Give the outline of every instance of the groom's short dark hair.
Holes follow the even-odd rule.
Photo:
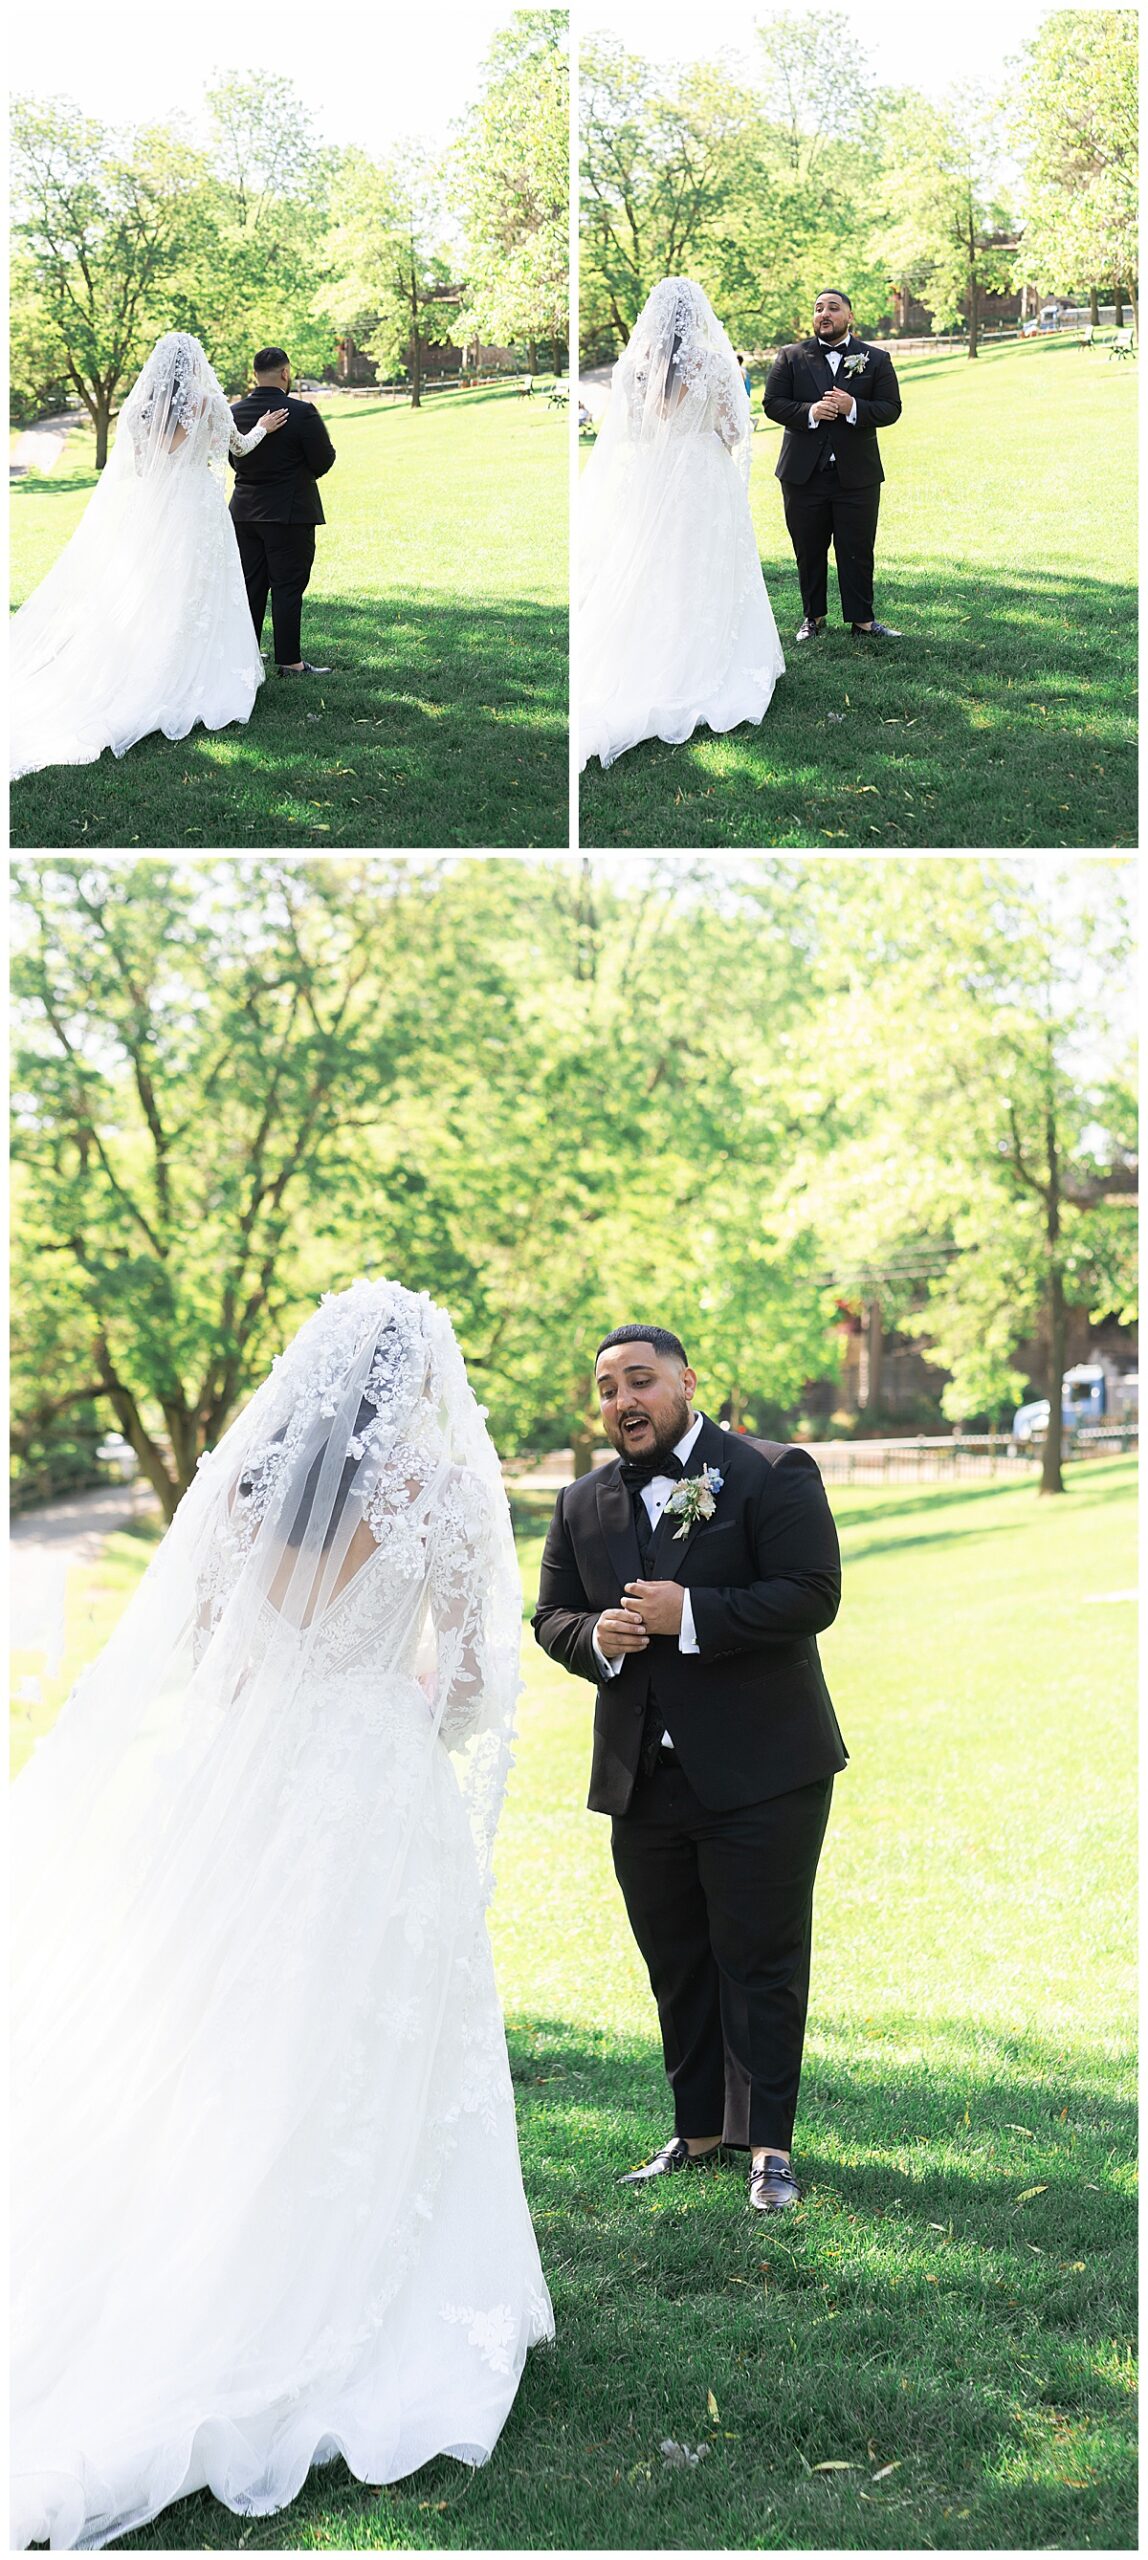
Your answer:
[[[834,293],[851,311],[853,307],[850,295],[842,288],[832,287],[834,288],[821,288],[814,298],[816,303],[825,293]]]
[[[647,1342],[659,1357],[673,1356],[679,1358],[684,1368],[690,1365],[683,1343],[677,1335],[660,1326],[631,1323],[614,1329],[599,1344],[595,1353],[595,1363],[604,1349],[636,1341]]]
[[[286,350],[280,347],[271,346],[260,349],[253,358],[253,370],[256,375],[275,372],[288,365],[290,360]]]

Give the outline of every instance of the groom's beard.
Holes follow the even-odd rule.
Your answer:
[[[665,1461],[672,1460],[678,1442],[690,1428],[691,1418],[688,1404],[683,1397],[678,1413],[659,1435],[654,1436],[653,1427],[637,1433],[628,1433],[620,1421],[608,1435],[621,1456],[640,1458],[644,1464],[655,1458]],[[675,1471],[671,1465],[669,1472]]]

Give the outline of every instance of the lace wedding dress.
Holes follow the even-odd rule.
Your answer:
[[[731,344],[699,285],[673,277],[656,285],[615,368],[609,405],[581,484],[579,499],[579,604],[576,641],[581,766],[596,755],[605,767],[646,737],[682,744],[700,725],[722,732],[764,716],[785,660],[764,584],[748,500],[753,419]]]
[[[360,2479],[387,2483],[445,2451],[470,2464],[487,2458],[508,2415],[529,2346],[554,2330],[519,2168],[511,2084],[484,1916],[518,1682],[519,1583],[500,1472],[445,1314],[398,1286],[364,1281],[322,1303],[198,1475],[117,1630],[17,1785],[15,2063],[14,2543],[95,2549],[203,2485],[239,2514],[267,2515],[295,2497],[311,2465],[340,2453]]]
[[[50,766],[94,762],[108,746],[120,757],[148,733],[184,738],[198,722],[211,731],[249,719],[263,672],[227,504],[226,456],[249,451],[265,431],[264,421],[240,438],[220,386],[197,339],[176,332],[159,340],[124,405],[109,460],[73,537],[11,624],[10,740],[12,778]]]

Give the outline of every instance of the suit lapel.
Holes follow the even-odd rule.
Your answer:
[[[692,1524],[684,1537],[679,1538],[680,1518],[664,1509],[655,1535],[652,1579],[679,1579],[682,1565],[699,1530],[704,1524],[699,1520]],[[707,1416],[686,1464],[689,1476],[699,1476],[704,1467],[713,1466],[721,1471],[724,1452],[723,1437],[719,1429]]]
[[[834,387],[834,375],[820,342],[812,338],[807,344],[807,358],[812,376],[817,386],[818,396]]]
[[[619,1466],[612,1465],[601,1470],[595,1490],[599,1523],[611,1561],[617,1573],[620,1585],[642,1578],[642,1569],[630,1490],[622,1481]]]
[[[807,344],[811,369],[823,392],[838,387],[854,389],[855,385],[843,375],[843,366],[845,357],[860,351],[860,342],[850,333],[848,341],[841,349],[841,361],[836,369],[832,368],[819,341],[811,340]]]

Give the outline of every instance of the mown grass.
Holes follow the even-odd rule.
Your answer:
[[[586,846],[859,848],[868,851],[918,847],[1120,847],[1136,845],[1136,368],[1055,340],[988,348],[973,365],[962,353],[897,356],[903,418],[881,438],[885,472],[877,550],[876,613],[905,634],[882,648],[853,641],[842,623],[831,557],[828,635],[816,644],[794,644],[802,603],[774,472],[781,434],[757,411],[751,497],[764,574],[785,647],[787,667],[763,722],[717,738],[702,730],[682,748],[646,742],[604,774],[595,763],[582,775],[580,837]]]
[[[370,400],[323,403],[339,459],[322,486],[327,517],[304,610],[304,654],[333,668],[330,678],[293,684],[268,675],[248,724],[175,742],[149,737],[118,762],[107,752],[94,767],[49,769],[14,786],[11,841],[19,847],[290,847],[561,846],[568,842],[567,723],[567,432],[565,416],[510,390],[436,393],[419,412]],[[89,440],[77,431],[57,473],[13,484],[13,601],[31,592],[74,529],[94,482]]]
[[[796,2150],[806,2201],[777,2223],[750,2217],[736,2170],[635,2195],[613,2180],[666,2133],[668,2114],[648,1991],[611,1876],[607,1824],[584,1811],[591,1697],[528,1645],[519,1752],[500,1838],[494,1936],[517,2088],[524,2173],[557,2315],[556,2346],[534,2354],[492,2463],[474,2475],[443,2459],[389,2490],[367,2491],[339,2466],[315,2474],[290,2512],[252,2526],[203,2497],[179,2506],[121,2546],[160,2549],[1133,2548],[1135,2540],[1132,2337],[1134,2316],[1133,1783],[1135,1464],[1073,1468],[1064,1500],[1041,1502],[1031,1486],[845,1488],[835,1494],[846,1564],[844,1610],[823,1651],[853,1761],[838,1785],[819,1886],[811,2024]],[[696,2465],[667,2465],[667,2440],[706,2450]],[[523,1540],[524,1586],[532,1596],[540,1540]]]

